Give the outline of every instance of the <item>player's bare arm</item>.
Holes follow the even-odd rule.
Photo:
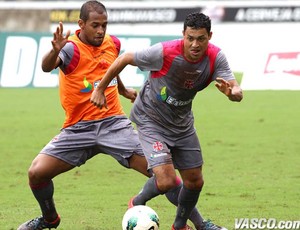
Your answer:
[[[239,102],[243,99],[243,95],[242,90],[236,80],[234,80],[226,81],[225,79],[221,78],[216,78],[215,86],[219,89],[219,91],[225,94],[231,101],[235,101]]]
[[[42,62],[42,68],[44,72],[49,72],[51,71],[58,66],[61,60],[60,59],[58,56],[61,49],[64,47],[68,40],[68,38],[70,35],[70,31],[68,30],[65,36],[63,33],[63,24],[64,23],[60,22],[56,30],[53,34],[53,40],[51,41],[52,47],[52,48],[49,52],[44,55]]]
[[[117,76],[118,86],[118,90],[119,94],[128,99],[133,103],[135,100],[137,96],[137,91],[135,89],[131,88],[126,88],[123,83],[119,76]]]
[[[128,53],[124,53],[118,57],[110,67],[99,84],[94,90],[91,97],[91,103],[94,103],[93,104],[101,109],[103,107],[107,108],[106,98],[105,97],[104,92],[107,87],[111,81],[114,77],[114,76],[118,76],[121,71],[129,64],[131,65],[135,65],[134,60],[134,54],[129,52]]]

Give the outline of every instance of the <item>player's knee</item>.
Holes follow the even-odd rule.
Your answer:
[[[32,166],[28,169],[28,178],[30,183],[35,183],[36,181],[37,175],[36,177],[36,172]]]
[[[28,176],[30,184],[37,184],[41,182],[42,181],[43,181],[42,175],[36,164],[33,163],[28,170]]]
[[[204,185],[204,181],[202,175],[201,177],[195,178],[194,178],[191,180],[186,180],[184,183],[185,186],[190,189],[195,190],[202,190],[202,188]]]
[[[171,176],[169,177],[165,177],[161,178],[158,180],[157,181],[157,185],[158,189],[162,192],[166,192],[176,187],[177,185],[178,187],[177,180],[176,176]]]
[[[204,185],[204,181],[203,177],[201,177],[196,184],[198,190],[199,188],[201,190]]]

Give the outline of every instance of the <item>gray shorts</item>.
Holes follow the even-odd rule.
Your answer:
[[[182,133],[179,135],[171,135],[164,132],[164,128],[153,124],[148,121],[137,127],[141,144],[148,162],[148,167],[152,168],[160,165],[173,163],[174,167],[177,169],[189,169],[199,167],[203,165],[203,161],[200,144],[199,140],[197,136],[196,131],[187,133],[186,134]]]
[[[82,121],[72,126],[62,129],[60,133],[56,136],[42,149],[40,153],[47,154],[62,160],[74,166],[79,166],[85,163],[87,160],[100,153],[108,154],[115,158],[120,164],[126,167],[129,167],[128,158],[133,154],[144,155],[140,145],[137,133],[134,129],[130,120],[125,116],[117,116],[95,121]]]

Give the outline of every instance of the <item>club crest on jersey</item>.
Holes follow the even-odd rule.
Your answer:
[[[59,137],[59,135],[57,135],[53,138],[52,139],[50,142],[54,142],[58,141]]]
[[[184,88],[189,89],[195,88],[194,87],[194,81],[189,79],[190,80],[186,80],[184,83]]]
[[[154,151],[157,152],[163,150],[163,144],[159,141],[155,141],[152,145]]]

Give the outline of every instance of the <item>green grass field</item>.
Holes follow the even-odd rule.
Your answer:
[[[197,206],[204,217],[233,230],[235,218],[275,218],[279,220],[300,220],[300,124],[299,120],[300,110],[299,102],[300,91],[244,91],[244,100],[240,103],[232,103],[217,91],[214,87],[210,86],[207,90],[199,93],[193,105],[197,131],[201,142],[205,162],[204,169],[205,184]],[[14,89],[0,88],[1,114],[0,131],[1,164],[0,171],[0,230],[15,230],[19,224],[40,214],[37,204],[28,186],[27,170],[32,160],[43,146],[58,132],[62,124],[64,115],[59,103],[57,89]],[[108,156],[100,155],[87,162],[84,166],[54,178],[56,206],[62,218],[60,230],[120,230],[122,217],[126,210],[128,199],[139,191],[147,178],[131,170],[126,170]],[[176,210],[163,195],[152,200],[148,203],[160,216],[161,230],[170,229]],[[131,105],[129,101],[122,99],[125,111],[129,113]]]

